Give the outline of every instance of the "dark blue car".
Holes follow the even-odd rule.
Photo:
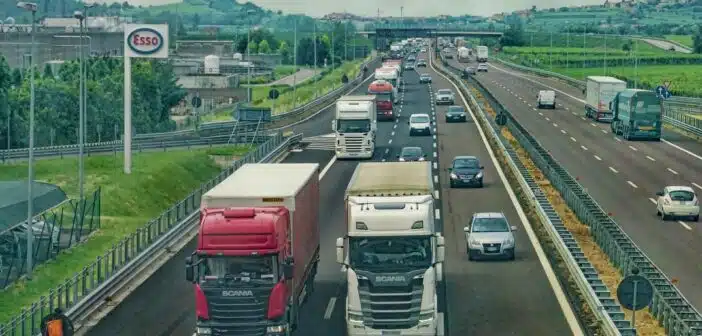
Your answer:
[[[477,157],[473,156],[458,156],[453,159],[451,167],[449,168],[450,180],[450,188],[461,187],[474,187],[483,188],[483,179],[484,175],[483,172],[484,168]]]

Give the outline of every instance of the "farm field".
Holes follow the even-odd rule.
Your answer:
[[[693,46],[693,36],[691,35],[666,35],[665,38],[672,41],[676,42],[688,47],[692,48]]]

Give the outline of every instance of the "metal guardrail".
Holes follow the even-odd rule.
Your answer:
[[[149,133],[135,135],[133,139],[133,151],[142,148],[158,148],[159,144],[167,144],[172,147],[188,146],[185,142],[180,146],[177,141],[193,141],[205,137],[230,135],[235,127],[242,132],[254,132],[257,127],[257,123],[229,121],[201,123],[197,129],[189,129],[169,132]],[[280,126],[281,123],[288,121],[293,124],[298,121],[297,118],[318,108],[324,107],[337,99],[350,89],[361,83],[365,79],[363,71],[359,71],[358,75],[346,84],[290,111],[272,116],[267,126],[272,126],[277,128],[263,128],[267,130],[277,130],[290,125]],[[77,154],[79,150],[78,145],[70,145],[39,147],[34,148],[35,157],[50,156],[73,155]],[[123,142],[119,140],[106,142],[85,144],[85,153],[122,151]],[[29,148],[0,150],[0,160],[28,158]],[[369,64],[379,59],[375,57],[360,65],[360,69]]]
[[[675,127],[697,136],[702,136],[702,119],[690,117],[688,114],[698,114],[702,117],[702,99],[693,97],[674,97],[663,101],[664,111],[663,121]],[[491,59],[505,66],[521,71],[535,74],[541,76],[557,78],[564,81],[573,86],[583,90],[586,90],[586,82],[579,80],[557,73],[541,69],[529,67],[517,64],[496,57]]]
[[[82,318],[97,305],[105,302],[107,294],[124,280],[139,275],[132,271],[149,261],[149,256],[173,242],[174,238],[181,237],[183,232],[194,229],[197,223],[196,219],[202,195],[227,177],[244,164],[258,162],[265,162],[278,156],[302,136],[284,137],[279,133],[268,137],[268,140],[221,172],[218,176],[207,182],[176,204],[109,249],[92,263],[51,290],[47,296],[43,296],[29,307],[22,309],[21,313],[13,318],[6,325],[0,325],[0,336],[27,336],[40,334],[40,320],[56,308],[64,310],[73,321],[80,323]]]
[[[624,314],[594,268],[589,262],[571,234],[564,226],[563,222],[546,197],[544,192],[518,158],[515,150],[512,146],[499,132],[500,128],[493,120],[489,119],[462,79],[455,73],[460,70],[453,68],[447,69],[439,64],[435,64],[442,73],[453,79],[454,83],[458,85],[462,92],[468,99],[472,108],[476,111],[483,124],[488,126],[483,128],[499,147],[519,183],[521,188],[527,195],[528,200],[535,210],[542,223],[581,294],[589,308],[595,315],[606,335],[636,335],[635,331],[625,319]]]
[[[607,255],[612,264],[624,274],[629,274],[634,267],[653,284],[654,298],[649,307],[650,311],[666,331],[667,336],[695,336],[702,335],[702,316],[662,272],[583,188],[540,144],[486,89],[476,82],[476,86],[508,117],[507,127],[520,144],[528,153],[532,160],[559,192],[581,222],[590,227],[590,231],[596,242]],[[591,308],[594,313],[605,311],[622,335],[632,335],[619,307],[599,279],[595,279],[596,273],[592,267],[579,261],[586,261],[583,254],[577,250],[577,244],[562,225],[554,210],[548,208],[548,202],[540,188],[532,188],[527,177],[527,184],[537,202],[547,206],[542,208],[544,215],[551,219],[550,224],[572,254],[583,274],[587,277],[593,277],[586,280],[591,290],[582,293],[596,294],[594,298],[601,303]],[[508,153],[519,170],[524,170],[514,160],[516,156]],[[608,321],[602,326],[611,326]]]

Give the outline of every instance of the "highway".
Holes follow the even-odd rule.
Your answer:
[[[670,278],[679,280],[678,287],[694,306],[702,308],[702,283],[698,280],[702,272],[702,267],[699,261],[702,256],[702,230],[698,223],[687,221],[663,221],[655,215],[656,192],[668,185],[688,185],[702,192],[702,144],[664,129],[664,138],[661,142],[627,141],[613,136],[608,123],[597,123],[584,118],[584,96],[581,90],[570,87],[562,82],[524,74],[502,66],[490,64],[489,73],[479,73],[474,77],[488,88],[495,96],[541,143],[574,176],[578,177],[580,182],[604,209],[609,212],[623,229],[661,269]],[[558,106],[556,110],[537,110],[534,105],[539,89],[556,89]],[[454,60],[453,65],[462,68],[468,64],[457,64]]]
[[[440,311],[445,312],[450,335],[581,335],[577,322],[537,241],[529,237],[529,226],[520,210],[515,210],[513,195],[498,172],[473,123],[445,125],[441,117],[446,107],[433,108],[430,92],[439,88],[450,88],[449,83],[430,70],[420,69],[432,73],[435,81],[433,86],[419,85],[417,73],[409,72],[404,76],[407,85],[401,97],[400,118],[395,122],[378,122],[378,145],[373,161],[394,160],[403,146],[420,146],[433,162],[439,183],[436,220],[446,237],[447,257],[445,272],[446,294],[440,296]],[[321,226],[321,259],[315,285],[315,291],[304,308],[296,336],[320,335],[325,336],[344,335],[345,276],[334,259],[335,239],[346,233],[343,206],[343,193],[358,161],[335,161],[331,151],[304,149],[292,151],[284,162],[316,162],[322,167],[320,216]],[[193,288],[184,278],[184,259],[196,247],[193,241],[160,269],[91,330],[87,335],[104,336],[110,335],[189,336],[193,334],[195,322]],[[462,228],[475,211],[504,211],[512,224],[517,226],[517,260],[512,262],[468,262]],[[486,169],[486,184],[484,189],[448,190],[446,168],[454,155],[472,154],[480,157]],[[411,113],[436,113],[438,122],[438,136],[410,137],[406,123]],[[296,127],[296,131],[312,136],[329,133],[334,112],[329,108],[318,116]],[[363,94],[367,88],[362,84],[354,93]]]

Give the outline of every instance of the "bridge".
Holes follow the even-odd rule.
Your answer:
[[[371,38],[373,38],[377,49],[382,50],[387,48],[391,40],[417,37],[422,38],[455,37],[476,37],[481,38],[485,37],[498,38],[502,37],[503,32],[495,31],[481,31],[456,29],[455,27],[450,28],[432,27],[413,25],[384,25],[376,27],[374,30],[364,31],[360,31],[359,34]]]

